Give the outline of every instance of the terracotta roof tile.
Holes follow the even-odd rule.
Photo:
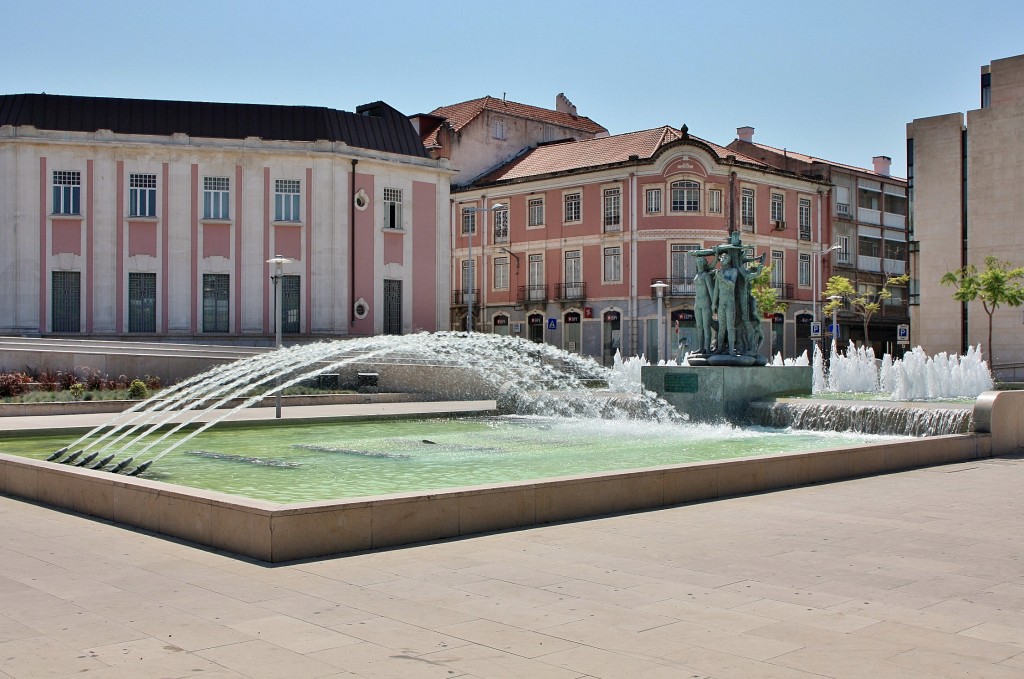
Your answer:
[[[430,114],[447,119],[456,132],[473,120],[485,110],[500,112],[510,116],[543,121],[591,134],[607,133],[607,129],[585,116],[575,116],[571,114],[492,97],[487,96],[480,98],[437,108]],[[424,138],[424,144],[428,147],[437,145],[437,130],[434,130]]]
[[[887,178],[899,180],[903,178],[892,175],[883,175],[876,172],[872,169],[849,165],[828,160],[804,154],[787,149],[781,149],[764,144],[755,142],[750,142],[756,147],[772,152],[790,157],[802,162],[813,163],[819,163],[837,167],[849,170],[856,171]]]
[[[681,138],[680,131],[669,126],[663,126],[658,128],[587,140],[561,142],[539,146],[530,150],[477,181],[483,183],[512,180],[541,175],[578,170],[628,161],[634,155],[643,160],[649,160],[664,146]],[[743,162],[764,167],[769,166],[758,160],[694,136],[690,134],[690,138],[707,145],[722,158],[731,155]]]

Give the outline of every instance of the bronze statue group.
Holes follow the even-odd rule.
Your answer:
[[[697,258],[695,282],[694,312],[696,329],[696,350],[688,355],[689,365],[730,365],[737,366],[764,365],[767,359],[759,355],[758,351],[763,339],[760,314],[756,301],[751,292],[751,281],[763,269],[765,255],[754,258],[746,257],[737,232],[732,232],[729,243],[717,245],[712,248],[692,251],[691,255]],[[714,255],[718,265],[715,269],[708,259]]]

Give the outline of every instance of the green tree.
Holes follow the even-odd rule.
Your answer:
[[[987,345],[988,359],[991,363],[994,359],[992,352],[993,314],[1000,305],[1016,307],[1024,303],[1024,290],[1018,280],[1024,278],[1024,267],[1011,268],[1012,264],[989,255],[985,260],[985,269],[980,273],[973,264],[944,274],[940,281],[942,285],[952,285],[957,289],[952,298],[964,303],[980,300],[988,317],[988,334]]]
[[[868,330],[870,318],[881,309],[881,302],[892,297],[890,286],[906,284],[909,278],[906,274],[898,276],[889,276],[878,291],[863,290],[859,292],[851,281],[843,276],[832,276],[828,281],[825,289],[822,293],[822,297],[829,300],[823,307],[823,313],[828,316],[845,305],[849,306],[850,311],[862,319],[865,345],[870,343]]]
[[[751,279],[750,291],[756,302],[758,309],[762,315],[769,314],[784,313],[789,305],[779,299],[779,290],[771,285],[771,271],[772,267],[769,265],[762,268],[760,272]],[[774,353],[774,333],[769,332],[769,359]]]

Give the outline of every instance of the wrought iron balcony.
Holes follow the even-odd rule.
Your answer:
[[[526,286],[519,286],[517,292],[517,303],[542,303],[547,302],[548,298],[547,285],[528,285]]]
[[[571,283],[559,283],[555,284],[555,299],[559,301],[581,301],[586,299],[586,282],[573,282]]]
[[[780,298],[783,299],[794,299],[794,285],[791,283],[782,283],[772,282],[771,287],[777,290]]]
[[[689,277],[657,277],[651,279],[651,285],[660,282],[664,283],[669,286],[663,289],[665,298],[682,297],[692,297],[695,293],[695,288],[693,279]],[[656,290],[652,287],[651,292],[652,299],[656,297]]]
[[[452,306],[467,306],[472,299],[474,306],[479,306],[480,301],[479,289],[473,289],[469,290],[452,290]]]

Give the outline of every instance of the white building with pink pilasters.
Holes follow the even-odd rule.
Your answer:
[[[324,108],[30,95],[0,95],[0,227],[5,235],[0,254],[0,334],[193,341],[263,345],[274,338],[274,266],[266,261],[279,255],[291,261],[282,266],[282,329],[287,340],[413,332],[449,326],[449,162],[429,158],[407,118],[382,102],[360,107],[353,113]]]

